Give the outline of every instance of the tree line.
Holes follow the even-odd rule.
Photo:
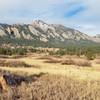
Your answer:
[[[13,48],[9,48],[11,47],[7,48],[1,47],[0,50],[0,54],[5,55],[25,55],[30,52],[33,53],[38,53],[36,52],[41,53],[48,53],[50,55],[75,55],[79,56],[84,55],[85,56],[90,60],[94,59],[97,55],[100,55],[100,46],[82,46],[84,47],[70,45],[70,46],[65,47],[67,48],[60,48],[57,50],[50,50],[52,51],[42,49],[38,49],[34,47],[29,48],[27,47],[22,47],[16,48],[18,47]]]
[[[68,47],[60,49],[56,51],[50,51],[49,54],[52,55],[67,55],[65,54],[70,55],[75,55],[79,56],[83,55],[87,57],[87,59],[91,60],[96,59],[94,58],[98,55],[100,55],[100,46],[87,46],[83,47],[73,46],[68,46]]]

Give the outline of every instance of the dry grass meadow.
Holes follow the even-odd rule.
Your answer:
[[[25,57],[11,58],[7,58],[1,57],[0,60],[0,74],[12,75],[16,75],[17,78],[13,77],[12,76],[12,80],[18,81],[20,84],[9,84],[9,82],[7,83],[8,89],[8,91],[7,92],[1,91],[0,96],[0,100],[100,100],[100,59],[98,58],[94,60],[85,60],[87,59],[83,57],[71,56],[65,55],[67,56],[52,56],[44,54],[29,54],[31,55]],[[19,81],[17,80],[19,79],[22,81]],[[26,80],[27,78],[27,82]]]

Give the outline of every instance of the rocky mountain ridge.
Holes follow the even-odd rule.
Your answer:
[[[37,21],[34,21],[30,24],[15,24],[11,25],[5,24],[0,24],[0,38],[8,40],[26,40],[26,42],[29,41],[34,44],[38,43],[51,44],[56,44],[54,45],[61,43],[59,44],[64,44],[64,45],[70,41],[74,41],[78,42],[82,40],[83,41],[89,41],[97,43],[100,43],[100,39],[94,38],[96,37],[88,36],[88,35],[81,32],[77,30],[70,28],[68,28],[62,25],[50,24],[48,24],[40,20],[35,20]]]

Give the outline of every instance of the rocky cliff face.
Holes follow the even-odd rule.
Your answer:
[[[48,24],[40,20],[37,20],[35,21],[31,24],[25,24],[21,25],[17,24],[11,25],[4,24],[0,24],[0,37],[3,38],[1,39],[6,38],[6,40],[22,40],[31,41],[31,44],[33,40],[33,45],[35,42],[35,44],[39,42],[41,43],[52,44],[57,43],[59,46],[59,43],[68,43],[68,40],[76,41],[77,42],[82,40],[83,41],[89,41],[96,42],[100,42],[100,40],[93,37],[92,37],[80,32],[80,31],[74,29],[68,28],[64,26],[60,25]]]
[[[97,34],[97,35],[93,37],[96,38],[100,39],[100,34]]]

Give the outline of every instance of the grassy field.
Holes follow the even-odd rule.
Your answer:
[[[61,57],[49,56],[39,54],[35,54],[27,57],[19,58],[15,59],[11,58],[8,59],[8,58],[5,59],[6,58],[1,58],[1,62],[3,59],[7,64],[6,63],[6,67],[5,64],[1,66],[0,64],[0,69],[9,71],[16,72],[20,71],[24,73],[26,73],[30,75],[33,74],[37,74],[42,72],[45,73],[53,74],[58,75],[68,76],[72,78],[73,76],[73,78],[92,80],[92,79],[95,80],[100,79],[100,71],[99,73],[100,68],[100,64],[97,63],[100,59],[96,59],[91,61],[87,61],[83,58],[70,57],[65,56]],[[72,64],[67,63],[63,64],[61,63],[65,61],[71,61]],[[87,62],[92,63],[88,65],[87,66]],[[84,65],[86,64],[86,66],[85,66],[81,66],[81,64],[83,65],[84,62]],[[9,67],[9,63],[7,63],[7,62],[10,62],[10,66]],[[76,63],[72,63],[72,59],[74,62]],[[12,62],[12,67],[11,65]],[[18,63],[19,62],[21,63]],[[14,63],[16,64],[13,64]],[[7,65],[8,64],[8,67]],[[18,64],[20,65],[17,65]]]
[[[1,100],[5,100],[5,96],[6,98],[8,95],[8,100],[100,100],[100,71],[100,58],[95,58],[97,59],[93,60],[90,61],[83,57],[71,56],[65,55],[67,56],[48,56],[44,54],[30,54],[30,55],[25,57],[11,58],[0,58],[0,66],[0,70],[3,70],[7,72],[9,71],[10,72],[13,74],[15,74],[23,76],[39,75],[40,73],[44,73],[44,75],[37,78],[36,79],[35,81],[31,81],[30,83],[22,82],[20,86],[19,84],[13,91],[12,86],[7,85],[9,86],[9,92],[7,93],[2,93],[0,96]]]

